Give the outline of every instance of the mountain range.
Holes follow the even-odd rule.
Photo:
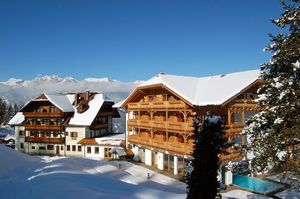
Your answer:
[[[62,78],[56,75],[52,75],[50,76],[37,77],[32,80],[28,80],[18,79],[12,78],[4,82],[0,82],[0,98],[4,100],[8,103],[13,104],[22,105],[33,98],[44,92],[53,93],[81,92],[88,91],[103,91],[106,97],[112,100],[116,103],[126,98],[137,86],[144,81],[127,82],[123,82],[116,80],[111,80],[108,78],[88,78],[79,81],[71,77]]]

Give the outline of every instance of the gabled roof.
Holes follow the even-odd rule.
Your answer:
[[[75,107],[74,112],[74,113],[70,120],[68,124],[71,125],[77,125],[90,126],[93,121],[98,113],[104,102],[104,95],[101,93],[99,93],[94,96],[94,98],[88,103],[89,109],[82,113],[79,113]],[[67,95],[66,95],[68,99],[70,104],[73,104],[75,98],[74,94],[69,94]]]
[[[20,111],[21,111],[31,103],[37,102],[40,101],[48,101],[50,102],[57,107],[63,112],[71,112],[73,113],[72,117],[68,120],[67,121],[66,125],[83,126],[90,126],[100,110],[104,102],[111,102],[113,101],[107,99],[102,93],[92,93],[90,100],[88,100],[88,108],[82,112],[78,112],[78,108],[75,104],[74,106],[75,96],[78,93],[64,94],[55,94],[43,93],[43,94],[33,99],[27,103],[22,107]],[[13,125],[19,124],[23,122],[24,120],[24,116],[22,112],[20,112],[12,119],[10,124]],[[19,123],[15,123],[20,121],[23,116],[23,120]]]
[[[52,103],[52,104],[58,108],[63,112],[74,112],[74,109],[72,105],[66,95],[62,94],[57,94],[43,93],[43,94],[31,100],[24,105],[20,110],[21,111],[27,106],[31,103],[33,102],[40,101],[48,101]]]
[[[127,99],[129,99],[134,93],[137,89],[141,89],[145,87],[157,85],[163,85],[179,95],[184,99],[190,103],[196,106],[221,105],[226,102],[233,97],[238,94],[250,85],[254,84],[258,80],[261,73],[260,70],[254,70],[250,71],[238,72],[225,75],[221,75],[206,77],[192,77],[171,75],[159,74],[140,85]],[[127,104],[127,100],[123,102]],[[126,105],[124,104],[121,106],[123,107]]]
[[[44,94],[52,104],[59,108],[61,111],[66,112],[74,112],[74,109],[67,96],[63,94],[50,94],[44,93]]]

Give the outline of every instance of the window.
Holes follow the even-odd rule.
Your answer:
[[[47,145],[47,150],[53,150],[54,148],[54,146],[52,145]]]
[[[24,143],[20,143],[20,148],[23,149],[24,147]]]
[[[53,132],[53,137],[57,137],[58,133],[57,132]]]
[[[24,136],[24,131],[19,130],[21,131],[19,131],[19,136]]]
[[[76,151],[76,145],[72,145],[72,151]]]
[[[112,149],[110,148],[104,148],[104,157],[107,158],[111,158],[111,153],[109,151]]]
[[[35,136],[35,132],[34,131],[30,131],[30,137],[34,137]]]
[[[61,146],[61,150],[64,150],[64,148],[65,147]]]
[[[95,154],[99,154],[99,147],[95,147]]]
[[[45,150],[47,148],[45,146],[41,146],[40,145],[39,150]]]
[[[65,132],[65,136],[68,136],[69,133],[67,132]]]
[[[75,139],[78,137],[78,133],[76,132],[71,132],[70,134],[70,138],[71,137]]]
[[[32,149],[35,150],[35,146],[32,146]]]
[[[91,153],[91,147],[87,147],[87,153]]]
[[[67,151],[70,151],[70,145],[67,145]]]
[[[78,150],[80,153],[81,149],[81,145],[78,145]]]
[[[56,107],[50,107],[50,112],[53,112],[51,113],[56,112]]]

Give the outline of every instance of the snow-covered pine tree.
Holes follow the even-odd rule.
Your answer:
[[[298,175],[298,182],[299,177],[300,119],[300,36],[299,32],[300,16],[299,0],[290,0],[289,3],[281,1],[285,11],[282,13],[280,18],[270,20],[278,27],[287,32],[276,35],[269,34],[272,44],[268,45],[265,50],[273,52],[271,59],[268,63],[263,64],[261,68],[262,72],[262,78],[265,82],[263,86],[259,89],[259,93],[257,101],[261,107],[265,107],[264,111],[256,115],[248,123],[248,127],[245,131],[251,136],[251,142],[248,146],[250,150],[254,154],[254,158],[251,163],[253,172],[260,172],[272,169],[277,169],[283,171],[283,173],[290,173],[287,171],[293,171],[293,176]]]
[[[217,179],[218,171],[220,166],[219,159],[218,155],[224,152],[224,149],[227,147],[226,144],[225,132],[223,131],[221,119],[220,117],[207,115],[204,120],[199,131],[200,126],[199,125],[200,120],[195,118],[194,125],[193,136],[195,140],[194,145],[194,149],[192,153],[193,159],[191,162],[192,171],[189,173],[187,173],[186,180],[188,193],[187,198],[190,199],[215,199],[218,194],[219,183]]]

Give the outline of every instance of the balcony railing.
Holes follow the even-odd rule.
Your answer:
[[[239,160],[245,157],[245,155],[242,151],[241,153],[241,149],[240,148],[236,150],[234,149],[230,149],[228,150],[229,154],[227,155],[221,155],[220,157],[220,161],[224,163],[225,162]]]
[[[61,130],[63,127],[56,125],[25,125],[25,128],[28,130],[32,129],[32,130],[36,129],[43,130]]]
[[[231,102],[233,103],[229,106],[232,107],[249,107],[253,108],[258,107],[257,103],[252,100],[254,99],[237,99]]]
[[[105,124],[99,124],[93,125],[89,128],[92,129],[97,129],[104,128],[108,128],[108,123],[103,123]]]
[[[24,115],[25,113],[25,117],[61,117],[61,114],[60,113],[52,112],[25,112]]]
[[[138,144],[163,150],[176,153],[187,155],[187,156],[191,157],[191,153],[193,150],[193,143],[189,143],[171,142],[166,142],[159,140],[148,138],[138,136],[134,135],[129,135],[128,137],[128,141],[133,144]],[[242,154],[240,149],[234,150],[236,149],[228,149],[229,154],[227,155],[222,155],[220,156],[220,160],[221,162],[225,162],[237,160],[241,159],[246,156],[243,152]]]
[[[65,138],[52,138],[36,137],[25,137],[25,141],[28,142],[46,143],[63,143],[65,142]]]
[[[152,102],[148,102],[130,103],[128,105],[128,109],[139,109],[160,108],[185,108],[186,106],[187,105],[183,102],[179,100],[177,101],[168,101]]]
[[[230,133],[239,133],[243,131],[244,129],[244,124],[239,122],[234,122],[236,123],[233,123],[229,125],[225,125],[224,128],[225,126],[225,131],[229,132]]]
[[[147,120],[143,120],[129,119],[128,121],[128,125],[143,127],[154,128],[163,128],[173,130],[179,130],[184,131],[184,130],[188,131],[192,131],[194,129],[193,127],[193,123],[189,122],[173,122],[163,121]]]
[[[159,140],[141,137],[137,136],[129,135],[128,137],[128,141],[133,144],[139,144],[160,149],[166,150],[166,151],[178,153],[186,155],[190,155],[193,149],[193,145],[192,144],[171,142],[166,142]]]

